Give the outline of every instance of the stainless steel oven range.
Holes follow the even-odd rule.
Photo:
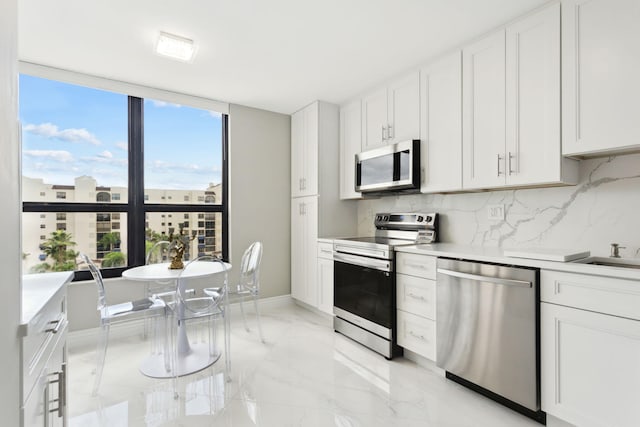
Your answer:
[[[375,217],[376,230],[374,237],[361,237],[338,239],[334,240],[334,330],[345,335],[390,359],[401,353],[401,348],[396,345],[396,299],[394,246],[436,242],[438,217],[436,213],[378,213]]]

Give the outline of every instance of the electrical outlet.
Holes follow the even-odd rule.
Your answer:
[[[493,205],[488,205],[488,220],[493,220],[497,221],[504,220],[505,215],[504,206],[503,204],[495,204]]]

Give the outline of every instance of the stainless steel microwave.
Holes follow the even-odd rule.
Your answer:
[[[356,155],[356,191],[364,193],[372,193],[419,190],[420,186],[420,140],[409,140],[362,152]]]

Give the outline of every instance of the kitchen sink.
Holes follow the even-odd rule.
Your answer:
[[[617,258],[607,257],[590,257],[574,261],[577,263],[615,267],[625,268],[640,269],[640,259]]]

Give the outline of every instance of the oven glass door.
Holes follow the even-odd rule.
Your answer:
[[[389,329],[393,328],[393,312],[395,292],[393,272],[385,271],[338,261],[334,261],[334,306]]]

